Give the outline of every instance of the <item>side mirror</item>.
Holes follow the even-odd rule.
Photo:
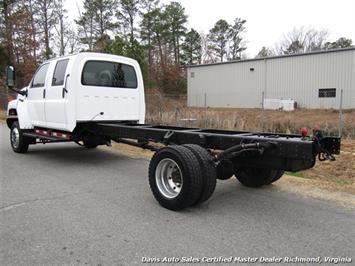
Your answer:
[[[13,88],[15,85],[16,80],[15,75],[15,68],[12,66],[6,66],[5,72],[6,76],[6,84],[9,88]]]
[[[27,91],[19,91],[15,89],[14,88],[14,87],[16,83],[15,68],[12,66],[6,66],[5,70],[6,78],[6,86],[11,90],[21,95],[26,96],[27,96]]]

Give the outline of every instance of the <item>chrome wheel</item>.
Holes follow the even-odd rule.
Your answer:
[[[183,183],[183,177],[180,169],[177,163],[173,160],[169,158],[165,158],[158,163],[155,174],[156,182],[158,188],[160,193],[165,197],[171,199],[176,198],[180,194]]]
[[[12,145],[16,150],[19,146],[20,138],[20,134],[18,128],[16,128],[16,127],[12,129],[11,134],[11,143]]]

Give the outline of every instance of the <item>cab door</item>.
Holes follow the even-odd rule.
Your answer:
[[[46,83],[46,79],[49,66],[49,62],[40,66],[36,72],[31,82],[28,90],[27,99],[28,110],[31,122],[34,126],[45,127],[46,125],[45,109]]]
[[[46,121],[47,127],[59,129],[66,129],[67,119],[67,112],[66,108],[68,100],[67,99],[67,90],[66,86],[67,80],[69,76],[66,72],[69,59],[64,59],[62,60],[58,60],[55,65],[52,77],[46,91],[45,105]]]

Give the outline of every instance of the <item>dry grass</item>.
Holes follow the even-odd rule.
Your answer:
[[[349,192],[355,194],[355,140],[351,140],[342,140],[341,155],[337,156],[336,161],[332,162],[328,161],[322,162],[317,161],[317,162],[314,168],[299,173],[301,177],[303,177],[315,180],[322,180],[337,184],[343,187]]]
[[[299,133],[301,127],[313,128],[315,125],[319,125],[326,135],[334,136],[338,135],[339,115],[337,110],[317,110],[299,109],[293,112],[273,111],[269,110],[253,109],[219,108],[196,108],[186,107],[186,98],[180,97],[176,98],[149,95],[147,98],[147,123],[156,123],[185,126],[225,129],[245,131],[256,131],[286,133]],[[344,123],[343,132],[343,137],[355,138],[355,110],[346,110],[343,114],[343,119]],[[187,122],[181,119],[194,119]]]
[[[256,109],[212,108],[192,108],[186,106],[186,98],[182,97],[164,97],[160,95],[147,95],[147,123],[158,123],[172,125],[213,128],[246,131],[256,131],[286,133],[294,133],[298,134],[301,127],[308,127],[310,130],[315,125],[319,125],[326,135],[334,136],[338,136],[339,114],[337,110],[315,110],[299,109],[294,112],[275,111]],[[355,194],[355,110],[346,110],[343,114],[344,129],[343,127],[342,151],[335,162],[318,162],[314,168],[297,173],[289,173],[296,176],[309,179],[316,181],[323,181],[329,186],[347,191]],[[194,119],[193,121],[183,122],[184,118]]]
[[[4,110],[0,110],[0,122],[4,122],[6,118],[6,111]]]

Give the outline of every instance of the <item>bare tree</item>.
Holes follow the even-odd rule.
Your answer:
[[[210,49],[210,45],[208,35],[207,36],[204,32],[200,32],[201,41],[202,57],[202,63],[211,63],[216,62],[216,57],[214,56],[214,52]]]
[[[3,0],[1,4],[1,19],[0,17],[1,22],[1,26],[3,25],[2,30],[1,28],[2,33],[2,37],[6,51],[6,52],[9,57],[10,63],[14,63],[15,59],[13,55],[14,55],[13,39],[12,32],[12,26],[13,28],[11,16],[12,17],[13,12],[12,7],[16,1],[14,0]]]
[[[36,61],[37,59],[37,53],[38,45],[37,40],[38,30],[36,24],[36,17],[37,15],[34,6],[34,0],[24,0],[23,3],[24,6],[28,11],[30,15],[30,22],[32,30],[32,40],[34,45],[33,46],[33,55]]]
[[[55,9],[55,13],[58,19],[58,23],[54,25],[55,30],[56,34],[56,41],[58,42],[59,54],[61,56],[65,54],[65,50],[68,43],[68,24],[66,21],[67,17],[66,15],[67,11],[64,7],[64,1],[62,0],[56,0],[54,4]]]
[[[79,43],[79,40],[77,36],[77,32],[75,30],[72,26],[70,26],[67,32],[67,45],[69,49],[69,54],[73,54],[73,53],[77,52]]]
[[[44,55],[45,59],[49,59],[52,53],[52,49],[50,47],[50,42],[52,35],[52,30],[57,21],[56,14],[54,11],[55,9],[55,0],[37,0],[33,2],[33,8],[35,13],[39,15],[36,21],[37,27],[40,31],[40,33],[43,37],[44,49]]]
[[[82,44],[88,45],[88,50],[91,51],[93,50],[95,35],[94,30],[95,32],[94,25],[94,14],[92,14],[92,10],[88,9],[83,13],[81,12],[79,7],[77,7],[79,15],[78,20],[75,20],[75,22],[78,26],[78,35],[80,36],[80,40]],[[84,6],[85,8],[85,4],[84,2]]]
[[[327,30],[317,30],[313,28],[308,28],[303,27],[299,28],[295,28],[287,34],[284,37],[276,47],[277,54],[290,54],[301,53],[320,50],[323,49],[326,42],[329,34]]]
[[[263,46],[262,48],[255,57],[256,58],[262,58],[267,57],[274,56],[276,55],[274,51],[270,48]]]

